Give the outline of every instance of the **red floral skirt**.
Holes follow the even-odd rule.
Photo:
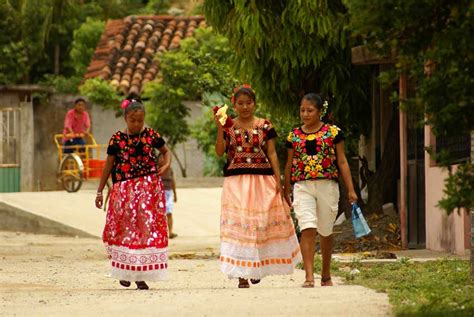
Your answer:
[[[106,222],[103,234],[103,241],[110,258],[112,267],[111,276],[120,280],[135,281],[153,281],[165,279],[166,277],[168,255],[167,254],[168,240],[164,188],[160,177],[156,174],[148,175],[115,183],[111,190],[110,201],[107,213]]]

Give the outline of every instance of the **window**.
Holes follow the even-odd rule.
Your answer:
[[[468,161],[470,159],[471,149],[471,142],[470,133],[464,133],[466,134],[461,134],[445,136],[436,138],[436,154],[440,154],[443,150],[450,153],[450,155],[454,158],[454,162],[457,163]]]

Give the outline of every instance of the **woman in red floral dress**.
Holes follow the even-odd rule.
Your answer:
[[[166,277],[168,236],[167,227],[164,189],[160,176],[170,165],[171,157],[163,139],[156,131],[144,127],[145,109],[140,99],[127,98],[121,105],[127,126],[125,130],[116,132],[109,141],[107,152],[107,158],[98,189],[95,202],[97,207],[101,208],[103,204],[103,197],[102,192],[110,173],[113,181],[103,236],[103,241],[112,263],[111,277],[119,279],[121,286],[129,287],[133,280],[137,285],[138,289],[149,289],[144,280],[152,281],[161,280]],[[154,148],[158,149],[163,154],[164,160],[163,165],[158,166]]]

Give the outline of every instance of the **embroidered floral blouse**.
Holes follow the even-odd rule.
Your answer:
[[[151,128],[145,128],[140,134],[128,135],[121,131],[115,133],[110,140],[107,150],[107,154],[115,156],[114,164],[111,171],[113,183],[158,172],[157,159],[154,148],[161,148],[166,143],[161,136]]]
[[[345,139],[341,129],[334,125],[325,123],[316,133],[305,133],[301,127],[294,128],[289,134],[287,138],[286,144],[288,148],[292,148],[294,152],[291,170],[291,183],[305,180],[320,179],[338,179],[338,169],[336,159],[336,154],[335,145]]]
[[[233,126],[224,132],[224,136],[226,143],[227,161],[224,167],[224,176],[240,175],[245,174],[250,174],[273,175],[273,170],[269,161],[265,153],[266,142],[271,139],[276,138],[277,134],[270,121],[265,119],[260,119],[255,122],[253,129],[246,129]]]

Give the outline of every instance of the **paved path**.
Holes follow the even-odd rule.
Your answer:
[[[101,238],[106,213],[94,206],[95,190],[89,189],[73,193],[68,193],[64,191],[10,193],[0,193],[0,217],[9,208],[9,217],[21,220],[7,226],[0,225],[0,231],[12,228],[19,231],[27,222],[36,222],[40,218],[45,225],[41,226],[30,225],[32,230],[25,230],[33,233],[62,234],[83,237],[92,237]],[[183,188],[178,190],[178,201],[175,205],[174,217],[174,230],[180,237],[171,241],[170,252],[198,252],[217,251],[219,246],[219,220],[221,188]]]
[[[8,218],[12,226],[21,226],[22,222],[37,234],[0,231],[0,315],[57,316],[71,315],[76,316],[123,316],[137,315],[156,316],[165,314],[173,316],[390,316],[390,308],[387,295],[358,286],[343,285],[342,280],[334,279],[337,285],[333,287],[306,289],[299,287],[304,278],[303,270],[298,270],[291,276],[270,277],[249,289],[236,289],[236,281],[227,279],[219,270],[217,258],[219,243],[219,216],[220,188],[184,188],[178,190],[178,202],[175,209],[175,227],[179,237],[170,241],[170,280],[162,282],[150,283],[151,289],[147,292],[121,288],[116,281],[107,277],[108,263],[102,243],[98,238],[102,230],[105,214],[93,206],[94,190],[82,190],[78,193],[54,192],[0,194],[0,217]],[[44,227],[51,231],[58,230],[77,237],[62,237],[40,234]]]

